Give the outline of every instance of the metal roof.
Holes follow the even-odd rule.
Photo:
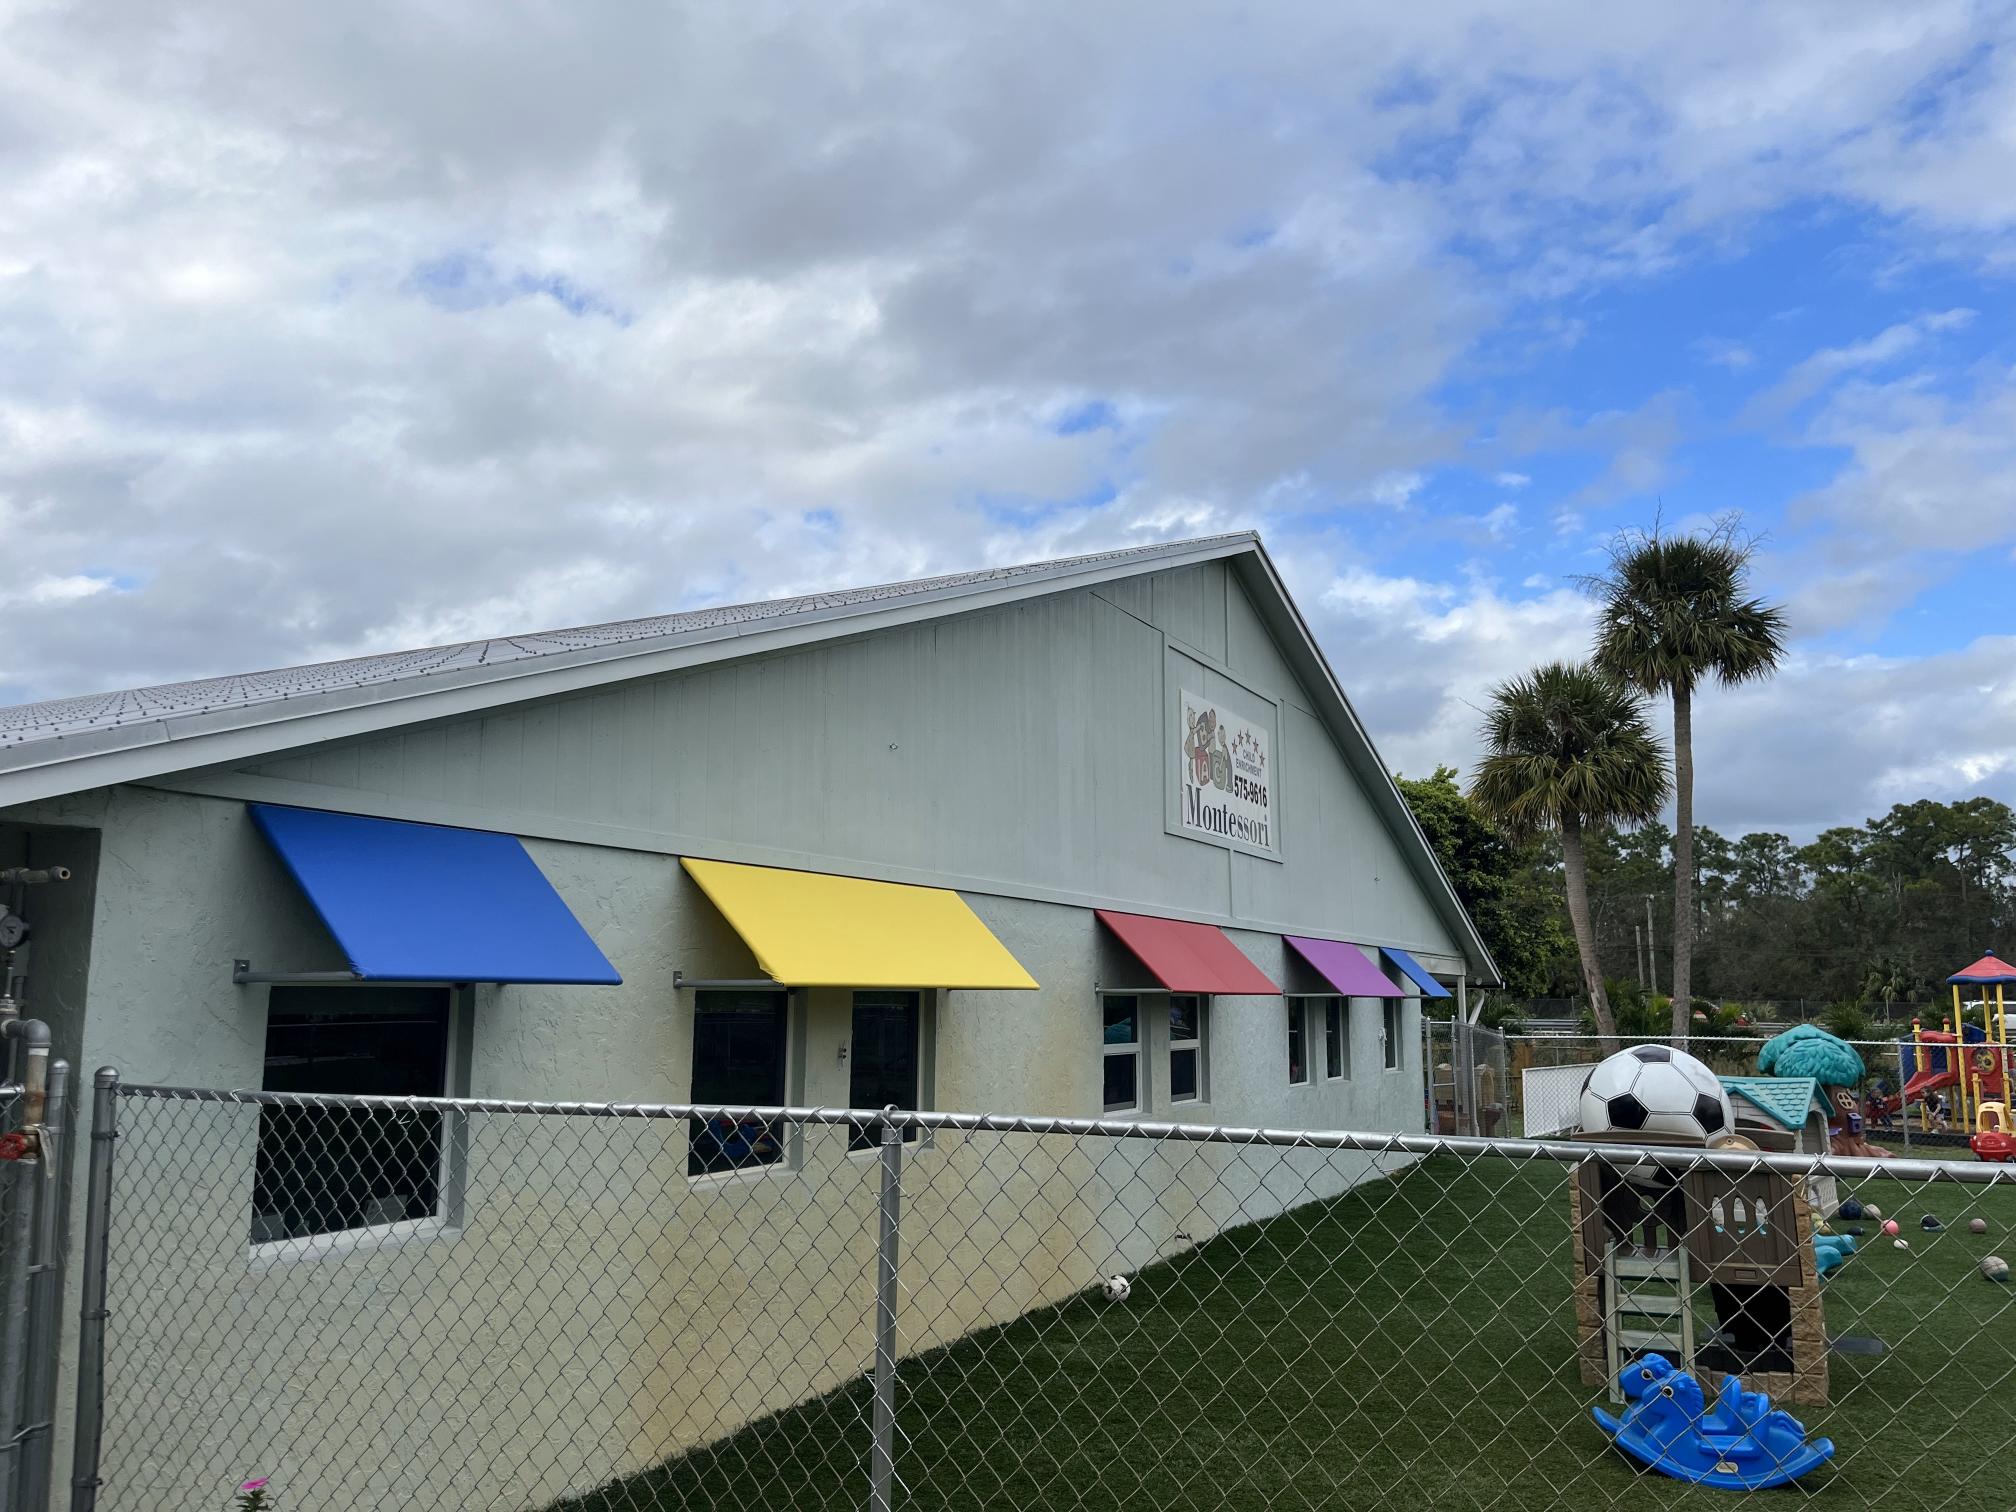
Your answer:
[[[190,714],[248,708],[317,694],[412,682],[475,669],[503,668],[541,658],[607,649],[633,650],[652,642],[977,587],[1045,574],[1168,555],[1173,549],[1255,541],[1249,532],[785,598],[779,598],[571,628],[538,631],[347,659],[0,707],[0,770],[13,764],[7,754],[24,746]]]

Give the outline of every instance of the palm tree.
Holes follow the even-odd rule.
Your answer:
[[[1901,963],[1892,958],[1884,958],[1870,965],[1865,974],[1862,989],[1865,998],[1882,1001],[1884,1021],[1890,1021],[1892,1002],[1908,997],[1912,990],[1912,979]]]
[[[1665,757],[1649,727],[1641,697],[1623,683],[1584,664],[1553,663],[1495,688],[1482,730],[1486,750],[1471,785],[1471,798],[1517,839],[1546,830],[1558,830],[1563,857],[1566,898],[1586,993],[1601,1036],[1614,1047],[1616,1031],[1599,963],[1588,898],[1585,834],[1606,825],[1644,821],[1657,815],[1669,790]]]
[[[1645,693],[1669,695],[1672,701],[1675,808],[1672,956],[1672,1036],[1683,1041],[1691,1025],[1691,953],[1695,937],[1692,717],[1694,689],[1709,678],[1731,685],[1768,676],[1784,654],[1784,610],[1745,593],[1755,542],[1740,535],[1733,516],[1707,531],[1681,535],[1630,533],[1616,540],[1608,574],[1587,581],[1599,602],[1595,666]]]

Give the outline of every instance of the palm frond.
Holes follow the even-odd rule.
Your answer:
[[[1495,688],[1483,720],[1484,753],[1471,783],[1472,799],[1515,834],[1528,835],[1573,821],[1586,827],[1643,821],[1657,815],[1670,789],[1666,753],[1650,728],[1642,698],[1623,681],[1584,664],[1553,663]]]

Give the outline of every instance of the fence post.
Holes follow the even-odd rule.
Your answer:
[[[80,1284],[80,1324],[74,1442],[71,1512],[94,1512],[98,1491],[104,1408],[104,1357],[109,1251],[109,1232],[119,1077],[116,1068],[104,1067],[95,1075],[83,1261]]]
[[[66,1140],[70,1123],[68,1062],[58,1059],[51,1062],[41,1144],[41,1176],[31,1258],[28,1328],[28,1361],[21,1406],[20,1506],[27,1512],[45,1512],[49,1504],[57,1361],[60,1350],[60,1299],[62,1288],[62,1247],[70,1169]]]
[[[881,1124],[879,1215],[872,1429],[870,1512],[892,1512],[894,1481],[893,1457],[896,1398],[898,1259],[900,1228],[902,1130],[885,1116]],[[884,1113],[895,1112],[892,1104]]]

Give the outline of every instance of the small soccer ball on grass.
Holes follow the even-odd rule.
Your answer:
[[[1881,1208],[1874,1203],[1863,1204],[1862,1215],[1871,1220],[1877,1220],[1883,1217]]]
[[[1980,1269],[1982,1276],[1988,1281],[1998,1283],[2007,1283],[2010,1276],[2010,1268],[2008,1262],[2000,1256],[1992,1255],[1982,1258]]]
[[[1885,1220],[1881,1226],[1881,1230],[1884,1234],[1895,1238],[1900,1232],[1900,1225],[1897,1220]]]
[[[1977,1235],[1984,1234],[1988,1231],[1988,1224],[1984,1218],[1977,1217],[1969,1221],[1969,1228],[1970,1232]]]
[[[1935,1215],[1927,1214],[1921,1218],[1921,1229],[1928,1232],[1936,1232],[1941,1231],[1942,1227],[1941,1221]]]
[[[1639,1134],[1653,1141],[1673,1141],[1704,1145],[1734,1131],[1734,1112],[1720,1080],[1706,1064],[1683,1051],[1664,1045],[1639,1045],[1610,1056],[1592,1070],[1580,1096],[1579,1115],[1581,1131],[1591,1134]]]
[[[1127,1301],[1131,1294],[1131,1281],[1124,1275],[1115,1275],[1104,1279],[1102,1286],[1102,1294],[1108,1303],[1119,1303]]]
[[[1856,1220],[1865,1216],[1865,1210],[1863,1205],[1857,1198],[1851,1197],[1841,1203],[1837,1215],[1844,1220]]]
[[[1910,1242],[1900,1237],[1893,1240],[1893,1248],[1902,1251],[1908,1251],[1910,1248]]]

